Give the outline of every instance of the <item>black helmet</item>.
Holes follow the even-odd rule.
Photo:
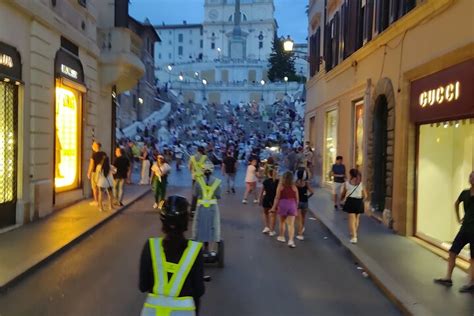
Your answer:
[[[183,232],[187,230],[188,218],[188,210],[189,204],[186,198],[181,196],[174,195],[168,197],[161,206],[160,211],[160,217],[164,227],[170,230]]]

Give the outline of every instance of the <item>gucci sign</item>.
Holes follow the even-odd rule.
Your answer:
[[[459,99],[461,86],[460,81],[455,81],[457,82],[447,84],[446,86],[441,86],[437,88],[426,91],[421,92],[419,96],[419,105],[423,108],[437,104],[441,104]]]

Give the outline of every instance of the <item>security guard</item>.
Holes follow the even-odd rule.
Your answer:
[[[171,196],[163,202],[160,208],[163,234],[165,234],[165,238],[150,238],[145,244],[141,254],[139,287],[141,292],[149,292],[141,313],[142,316],[170,316],[174,313],[184,316],[193,316],[198,314],[200,296],[204,295],[203,262],[201,250],[202,244],[198,242],[187,240],[184,235],[188,225],[188,201],[182,196]]]
[[[205,147],[199,146],[196,154],[191,156],[189,162],[189,170],[191,171],[192,179],[192,189],[194,193],[196,180],[203,176],[204,165],[209,161],[204,148]],[[193,193],[192,199],[191,210],[191,214],[194,215],[196,208],[197,198]]]
[[[214,249],[215,244],[221,240],[220,231],[220,214],[217,201],[221,198],[221,190],[220,188],[221,180],[212,176],[214,166],[211,162],[207,162],[204,167],[204,176],[197,178],[198,185],[196,186],[194,195],[197,196],[197,210],[193,222],[193,240],[204,242],[205,247],[204,256],[210,255],[214,255],[216,254],[208,251]]]

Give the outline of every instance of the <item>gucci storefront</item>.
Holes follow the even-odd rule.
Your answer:
[[[474,58],[411,82],[410,105],[410,116],[416,127],[416,184],[415,199],[416,211],[414,224],[416,236],[443,249],[448,250],[454,237],[459,229],[460,225],[457,220],[453,206],[461,191],[469,187],[468,180],[469,175],[474,169]],[[466,259],[470,258],[467,247],[460,255]]]
[[[21,78],[22,72],[21,58],[17,49],[7,44],[0,42],[0,228],[8,226],[14,225],[16,221],[16,217],[18,161],[18,112],[19,88],[22,84]]]

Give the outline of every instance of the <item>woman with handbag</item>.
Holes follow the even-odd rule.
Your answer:
[[[106,192],[108,197],[109,210],[112,210],[113,206],[112,201],[112,197],[113,179],[113,175],[112,168],[110,164],[108,156],[105,155],[102,160],[102,161],[97,167],[96,171],[98,175],[97,174],[98,197],[98,201],[99,211],[104,211],[102,203],[102,195],[104,188]]]
[[[367,196],[367,193],[365,189],[361,180],[361,173],[356,169],[351,169],[349,173],[350,175],[350,180],[345,182],[343,189],[342,195],[345,199],[343,210],[348,213],[348,224],[350,236],[351,237],[350,242],[356,244],[358,240],[358,231],[360,218],[360,214],[364,214],[364,200]]]

